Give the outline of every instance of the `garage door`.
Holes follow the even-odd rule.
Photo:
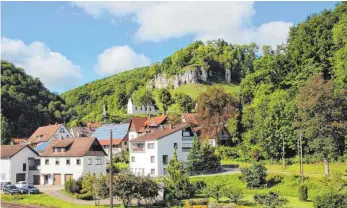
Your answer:
[[[25,181],[25,173],[20,173],[16,174],[16,182],[23,181]]]
[[[61,174],[54,174],[54,178],[53,185],[61,185]]]
[[[68,181],[71,177],[72,179],[73,174],[65,174],[65,181]]]
[[[40,185],[40,175],[33,175],[33,184],[36,185]]]

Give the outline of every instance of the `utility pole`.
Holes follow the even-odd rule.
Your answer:
[[[302,148],[303,150],[302,145],[302,134],[300,131],[300,169],[301,173],[300,171],[301,176],[301,180],[302,184],[304,180],[304,176],[303,163],[303,152]]]
[[[285,147],[283,134],[280,134],[280,137],[281,135],[283,145],[282,146],[282,156],[283,164],[283,168],[285,168]]]
[[[110,130],[110,149],[109,147],[110,153],[109,151],[110,160],[109,162],[110,166],[109,170],[110,176],[109,193],[110,197],[110,208],[113,208],[113,172],[112,167],[113,169],[112,156],[112,145],[113,147],[112,140],[112,130]]]

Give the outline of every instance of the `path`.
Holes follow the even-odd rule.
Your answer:
[[[9,202],[1,202],[1,207],[4,208],[45,208],[41,206],[39,206],[27,205],[15,203]]]

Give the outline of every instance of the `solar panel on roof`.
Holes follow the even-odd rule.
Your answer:
[[[50,142],[42,142],[38,143],[38,144],[34,149],[35,151],[40,152],[44,152],[49,143]]]
[[[110,137],[110,130],[112,130],[112,137],[115,139],[121,139],[125,137],[127,133],[129,125],[129,123],[124,123],[126,124],[105,124],[97,128],[95,132],[92,135],[92,137],[96,137],[98,140],[102,140],[109,139]]]

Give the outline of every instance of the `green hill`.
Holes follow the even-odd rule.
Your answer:
[[[183,93],[188,95],[195,99],[196,99],[201,92],[203,92],[208,85],[202,84],[187,84],[171,90],[171,93]],[[238,95],[240,91],[240,86],[238,85],[222,83],[215,83],[211,85],[214,86],[216,86],[224,88],[226,92],[227,92],[233,95],[234,96],[238,96]]]

